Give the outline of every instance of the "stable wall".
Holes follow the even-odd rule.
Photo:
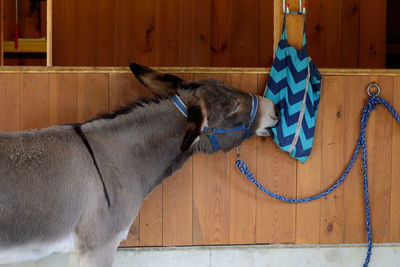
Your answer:
[[[234,167],[235,152],[225,153],[219,152],[212,155],[199,154],[190,159],[181,170],[165,181],[145,202],[124,246],[167,246],[233,244],[325,244],[365,242],[361,166],[359,159],[345,183],[328,196],[315,202],[303,204],[290,204],[277,201],[265,196],[246,180]],[[245,142],[241,151],[242,157],[261,182],[275,192],[291,197],[302,197],[317,193],[331,185],[340,175],[352,152],[358,135],[360,113],[367,98],[365,88],[372,80],[382,85],[382,95],[400,111],[400,72],[387,70],[342,70],[322,69],[324,76],[321,105],[318,116],[314,149],[311,158],[304,164],[300,164],[278,149],[269,138],[253,138]],[[111,110],[148,93],[133,77],[127,68],[19,68],[3,68],[0,74],[0,130],[4,132],[43,127],[48,125],[88,120],[99,113]],[[400,136],[400,127],[394,121],[389,113],[379,107],[371,116],[368,128],[370,194],[374,242],[400,242]],[[174,68],[160,70],[172,72],[186,79],[199,79],[211,77],[252,93],[263,94],[267,76],[266,69]]]
[[[113,1],[103,0],[58,0],[53,2],[53,58],[55,66],[127,66],[129,62],[135,61],[145,65],[162,66],[266,67],[271,65],[273,53],[274,5],[282,5],[282,0],[117,0]],[[307,30],[310,54],[319,67],[345,67],[384,68],[386,48],[386,0],[304,0],[307,6]],[[294,7],[299,0],[288,0]]]

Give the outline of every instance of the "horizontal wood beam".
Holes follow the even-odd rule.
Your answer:
[[[19,43],[19,46],[17,50],[15,47],[15,42],[13,41],[4,41],[3,44],[3,48],[5,53],[46,53],[46,45],[47,47],[46,41],[43,37],[39,39],[18,39]]]
[[[29,66],[5,66],[0,68],[0,73],[131,73],[128,67],[51,67]],[[163,72],[180,73],[192,73],[196,74],[201,73],[209,74],[213,73],[230,74],[248,73],[259,74],[264,74],[269,73],[269,68],[253,68],[209,67],[154,67],[155,70]],[[325,68],[321,68],[320,71],[322,75],[329,76],[373,76],[377,75],[382,76],[400,76],[400,69],[361,69]]]

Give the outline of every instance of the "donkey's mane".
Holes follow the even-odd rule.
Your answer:
[[[121,115],[124,115],[130,113],[134,110],[138,108],[144,107],[146,105],[152,104],[156,104],[161,103],[159,102],[166,99],[169,97],[158,95],[154,95],[156,96],[148,97],[143,97],[139,99],[127,104],[128,105],[118,107],[114,110],[110,112],[101,113],[94,118],[88,121],[84,122],[87,123],[98,120],[109,119],[113,119]]]

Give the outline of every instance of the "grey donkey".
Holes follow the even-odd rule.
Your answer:
[[[115,112],[98,117],[82,124],[60,125],[37,130],[0,134],[0,264],[13,263],[37,259],[55,252],[78,252],[80,266],[94,267],[111,266],[119,243],[125,238],[146,196],[165,179],[181,167],[184,162],[196,152],[213,153],[214,149],[204,129],[210,127],[230,129],[248,123],[252,107],[252,96],[213,79],[207,79],[195,82],[185,81],[174,75],[161,73],[134,63],[129,66],[138,80],[156,93],[156,97],[133,103]],[[278,123],[273,102],[259,96],[259,108],[250,129],[250,135],[269,136],[271,127]],[[244,130],[218,134],[219,148],[227,152],[244,141]],[[187,107],[187,118],[182,114],[170,98],[177,94]]]

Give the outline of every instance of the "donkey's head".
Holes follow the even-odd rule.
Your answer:
[[[166,97],[172,97],[176,95],[180,98],[186,107],[182,108],[187,112],[187,122],[184,136],[181,147],[182,152],[188,150],[192,145],[197,144],[197,148],[202,152],[211,153],[219,149],[227,151],[241,144],[247,137],[255,135],[260,136],[269,136],[271,133],[270,128],[274,126],[277,122],[276,109],[273,103],[269,100],[263,97],[254,96],[213,79],[207,79],[194,82],[190,81],[185,81],[175,75],[160,73],[146,67],[133,63],[129,67],[140,82],[152,90],[159,95]]]

